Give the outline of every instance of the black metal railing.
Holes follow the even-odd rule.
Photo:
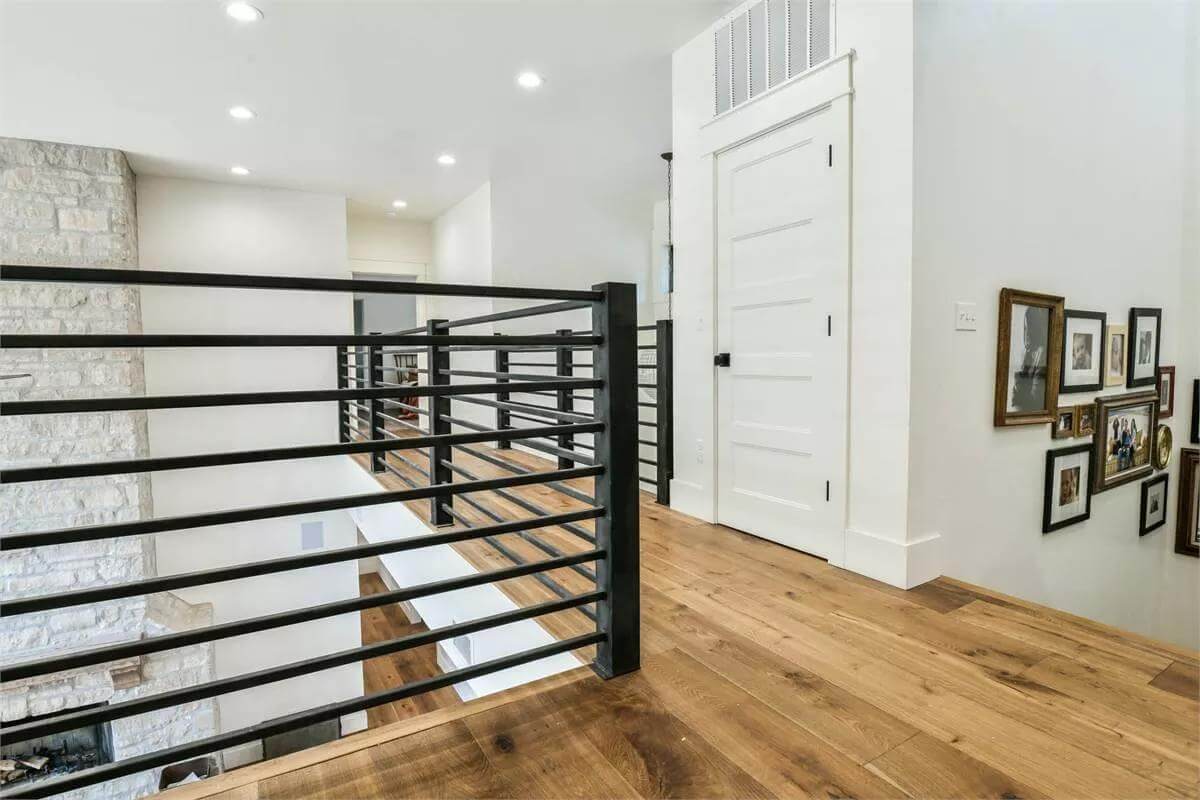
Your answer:
[[[484,541],[511,552],[511,567],[179,632],[14,662],[3,668],[3,683],[239,636],[475,586],[531,576],[553,589],[557,599],[454,625],[161,693],[9,725],[2,731],[5,745],[263,685],[561,611],[578,608],[595,621],[593,631],[444,674],[1,792],[0,797],[44,797],[236,746],[565,652],[595,645],[594,669],[605,678],[627,673],[639,666],[637,336],[634,286],[610,283],[582,291],[357,280],[1,265],[0,280],[484,297],[554,301],[532,307],[458,320],[432,320],[422,329],[375,335],[74,335],[10,334],[0,339],[1,349],[38,348],[336,347],[337,389],[15,401],[0,406],[2,416],[335,401],[338,412],[339,443],[0,469],[0,484],[349,455],[368,455],[372,469],[396,474],[407,488],[182,515],[3,535],[0,550],[9,551],[427,499],[434,524],[452,526],[420,537],[339,548],[245,564],[9,599],[0,604],[0,616],[9,617],[460,542]],[[591,354],[590,362],[545,375],[454,368],[458,353],[562,352]],[[592,312],[591,331],[504,336],[451,333],[455,328],[582,309]],[[539,472],[472,445],[516,442],[557,458],[556,468]],[[484,407],[535,420],[535,425],[486,426],[457,416],[455,404]],[[547,486],[574,503],[567,511],[552,511],[511,489],[533,485]],[[589,590],[570,593],[546,573],[566,569],[589,580]],[[532,411],[509,398],[516,391],[557,398],[555,408]],[[481,477],[453,458],[460,452],[502,469],[501,477]],[[564,550],[536,534],[552,526],[570,534],[582,549]],[[519,556],[500,538],[512,533],[547,557],[533,560]],[[513,519],[480,498],[490,492],[531,515]],[[588,413],[563,402],[588,391]],[[465,507],[482,513],[487,523],[467,519]],[[570,482],[584,479],[592,481],[591,493]],[[591,438],[584,453],[579,437]]]

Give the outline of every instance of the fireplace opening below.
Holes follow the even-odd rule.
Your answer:
[[[110,723],[104,722],[20,742],[0,741],[0,782],[7,788],[14,788],[41,780],[110,763],[113,759],[113,747]],[[75,712],[101,707],[108,704],[100,703],[49,714],[28,717],[7,724],[43,721]]]

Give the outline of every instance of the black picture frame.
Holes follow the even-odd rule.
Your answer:
[[[1141,497],[1139,519],[1139,536],[1144,536],[1166,525],[1167,517],[1166,513],[1169,494],[1169,475],[1164,473],[1145,481],[1141,485]],[[1158,522],[1149,526],[1146,525],[1147,508],[1150,490],[1159,484],[1163,484],[1163,510],[1162,519]]]
[[[1095,312],[1069,309],[1065,309],[1062,340],[1060,378],[1060,393],[1074,393],[1099,391],[1103,388],[1105,376],[1105,363],[1107,343],[1107,314],[1103,312]],[[1097,358],[1097,379],[1096,383],[1080,384],[1069,384],[1067,378],[1068,352],[1070,348],[1070,323],[1071,319],[1085,319],[1100,321],[1100,336],[1095,346]]]
[[[1126,383],[1127,388],[1132,388],[1146,386],[1157,386],[1159,361],[1161,349],[1162,330],[1161,309],[1155,308],[1134,307],[1129,310],[1128,337],[1126,343],[1127,356]],[[1135,367],[1140,333],[1138,320],[1147,317],[1153,317],[1156,321],[1154,344],[1153,364],[1150,375],[1142,378],[1135,378]]]
[[[1046,534],[1081,522],[1090,518],[1092,495],[1092,482],[1090,473],[1094,468],[1091,443],[1048,450],[1046,456],[1046,468],[1044,493],[1042,533]],[[1085,509],[1083,513],[1067,519],[1052,522],[1052,505],[1054,494],[1054,488],[1058,473],[1055,467],[1057,460],[1064,457],[1079,454],[1088,454],[1087,460],[1089,475],[1079,477],[1077,491],[1085,494]]]

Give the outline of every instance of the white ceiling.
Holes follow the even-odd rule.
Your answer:
[[[527,165],[542,151],[579,160],[572,170],[604,192],[662,179],[658,153],[670,147],[670,53],[735,4],[732,0],[559,0],[555,2],[336,2],[332,0],[256,0],[266,18],[242,25],[226,16],[221,0],[0,0],[0,135],[120,148],[129,153],[135,172],[279,186],[345,195],[359,212],[384,213],[396,197],[410,202],[400,218],[430,219],[480,185],[507,159]],[[547,83],[534,93],[518,88],[513,79],[524,68],[543,73]],[[259,115],[249,123],[232,120],[226,109],[245,104]],[[447,150],[459,159],[455,167],[440,167],[434,158]],[[233,178],[227,170],[236,163],[254,170],[249,178]]]

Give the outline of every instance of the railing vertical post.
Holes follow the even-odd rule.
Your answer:
[[[348,372],[349,366],[348,352],[346,346],[337,346],[336,351],[336,369],[337,389],[342,390],[349,388]],[[350,441],[349,424],[349,406],[347,401],[338,400],[336,404],[339,442],[346,443]]]
[[[510,372],[509,361],[510,355],[508,351],[498,348],[495,352],[495,372],[500,373],[506,373]],[[496,409],[496,428],[501,430],[512,426],[508,409]],[[508,402],[510,395],[506,392],[497,392],[496,396],[497,402]],[[497,442],[496,449],[511,449],[511,441]],[[498,378],[497,383],[507,383],[509,378]],[[496,332],[496,336],[503,335]]]
[[[573,373],[573,351],[569,345],[563,345],[556,348],[556,374],[561,377],[570,377]],[[557,396],[557,407],[559,411],[569,412],[573,410],[572,389],[558,389]],[[557,437],[559,448],[574,450],[574,438],[572,434],[561,434]],[[557,460],[559,469],[571,469],[576,463],[572,460],[560,455]],[[569,336],[574,332],[570,329],[560,329],[555,332],[562,336]]]
[[[665,505],[670,505],[670,480],[673,476],[673,332],[672,320],[657,320],[656,327],[656,421],[657,425],[656,468],[656,502]]]
[[[607,637],[598,645],[594,668],[602,677],[611,678],[640,668],[639,501],[638,478],[636,286],[623,283],[605,283],[592,287],[602,292],[604,298],[593,306],[593,333],[603,339],[593,352],[594,376],[604,383],[594,391],[594,411],[605,427],[595,435],[595,463],[604,465],[604,473],[595,479],[595,502],[606,510],[595,522],[596,545],[607,553],[596,565],[597,586],[607,594],[597,607],[597,627]]]
[[[383,355],[380,345],[367,345],[366,372],[366,387],[371,388],[378,388],[382,380]],[[367,438],[372,440],[385,438],[382,432],[384,421],[381,415],[383,410],[383,401],[379,398],[371,398],[367,401],[369,410],[368,429],[368,434]],[[384,463],[385,452],[371,453],[370,462],[372,471],[377,473],[385,471]]]
[[[450,383],[450,375],[446,373],[450,367],[450,351],[442,346],[431,344],[427,347],[428,359],[428,385],[446,385]],[[452,480],[451,471],[447,465],[451,460],[451,446],[443,444],[429,447],[429,474],[431,484],[449,484]],[[451,398],[444,396],[430,396],[429,401],[429,432],[434,435],[451,434],[451,423],[446,419],[450,414]],[[430,497],[430,521],[435,525],[441,526],[453,524],[452,518],[443,506],[452,505],[453,496],[448,493]],[[436,319],[427,321],[427,335],[435,336],[445,333],[439,326],[447,320]]]

